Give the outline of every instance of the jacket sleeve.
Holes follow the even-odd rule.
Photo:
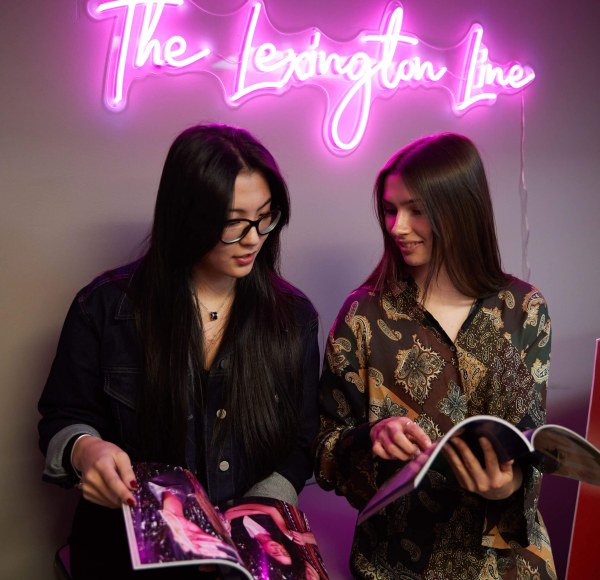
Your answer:
[[[318,340],[318,317],[312,306],[309,320],[303,322],[301,339],[302,355],[302,399],[300,431],[295,445],[292,451],[283,463],[275,470],[290,482],[298,494],[302,490],[307,479],[311,477],[313,469],[311,450],[311,445],[318,429],[318,407],[317,392],[319,376],[320,358]]]
[[[78,481],[75,472],[66,468],[71,463],[64,456],[69,447],[69,442],[76,436],[84,433],[99,436],[103,429],[102,418],[104,414],[102,392],[102,380],[99,361],[100,341],[99,332],[85,312],[82,298],[79,294],[71,305],[64,323],[55,357],[49,375],[38,404],[38,409],[42,417],[38,424],[39,446],[46,459],[43,476],[44,480],[69,488]]]

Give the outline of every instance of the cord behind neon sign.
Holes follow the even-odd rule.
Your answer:
[[[403,30],[404,9],[397,1],[390,2],[385,9],[378,30],[364,31],[348,42],[337,42],[315,28],[292,34],[280,33],[269,23],[262,2],[251,2],[232,14],[221,15],[213,14],[183,0],[93,0],[88,3],[88,12],[96,19],[114,18],[113,36],[110,40],[104,83],[104,103],[112,112],[125,109],[130,87],[139,78],[162,73],[209,72],[222,83],[227,104],[237,107],[247,100],[265,94],[282,95],[292,88],[308,84],[320,86],[327,95],[328,105],[323,124],[323,139],[328,148],[336,154],[347,154],[356,149],[364,136],[373,102],[379,96],[393,96],[400,88],[439,87],[450,93],[452,110],[459,115],[476,105],[494,103],[500,94],[516,94],[533,82],[536,73],[528,66],[515,62],[500,65],[490,60],[481,24],[473,24],[459,44],[449,48],[439,48],[426,44],[416,36]]]

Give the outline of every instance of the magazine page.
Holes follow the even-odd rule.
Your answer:
[[[529,440],[511,424],[504,420],[493,416],[479,415],[468,418],[452,427],[445,435],[424,451],[415,459],[409,462],[385,482],[380,487],[360,513],[358,517],[358,524],[360,524],[394,500],[410,492],[418,486],[427,472],[435,463],[436,469],[442,470],[445,462],[442,457],[438,459],[445,444],[454,436],[459,436],[465,440],[475,455],[483,462],[483,458],[478,439],[483,436],[487,437],[494,447],[501,463],[525,454],[532,450]]]
[[[574,431],[558,425],[545,425],[535,431],[532,435],[532,442],[536,451],[536,463],[540,468],[542,472],[566,477],[586,482],[595,485],[600,485],[600,450]]]
[[[296,507],[282,501],[264,497],[245,497],[220,508],[230,527],[231,536],[237,547],[246,567],[257,580],[275,579],[288,580],[302,579],[315,580],[323,580],[328,578],[326,570],[314,536],[304,513]]]
[[[133,567],[139,569],[181,565],[216,565],[236,569],[246,578],[252,579],[229,535],[225,524],[192,473],[181,467],[150,463],[138,463],[133,465],[139,487],[134,493],[136,505],[132,508],[124,504],[123,509]]]

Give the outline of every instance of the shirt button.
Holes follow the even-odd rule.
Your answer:
[[[224,419],[225,418],[227,413],[225,409],[218,409],[216,413],[217,418],[222,419]]]
[[[224,460],[219,463],[219,470],[223,472],[227,471],[228,470],[230,466],[228,461]]]

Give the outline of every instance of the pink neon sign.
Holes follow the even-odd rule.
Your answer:
[[[323,88],[328,96],[328,106],[323,125],[323,138],[329,149],[338,154],[350,153],[359,145],[367,126],[372,105],[377,96],[390,96],[402,89],[426,86],[444,88],[449,92],[454,113],[462,114],[474,105],[494,103],[500,94],[515,94],[531,84],[536,75],[531,68],[516,62],[498,64],[490,60],[482,26],[474,23],[458,45],[448,48],[432,47],[413,34],[403,31],[404,9],[398,2],[391,1],[384,11],[378,30],[362,32],[349,42],[337,42],[316,29],[289,34],[280,33],[269,23],[262,2],[251,2],[231,14],[214,14],[184,0],[92,0],[88,2],[88,12],[97,19],[113,18],[114,22],[104,81],[104,101],[109,110],[120,111],[126,106],[129,89],[134,81],[150,74],[192,72],[207,72],[217,77],[223,86],[226,103],[236,107],[250,98],[265,94],[283,94],[292,88],[310,84]]]

